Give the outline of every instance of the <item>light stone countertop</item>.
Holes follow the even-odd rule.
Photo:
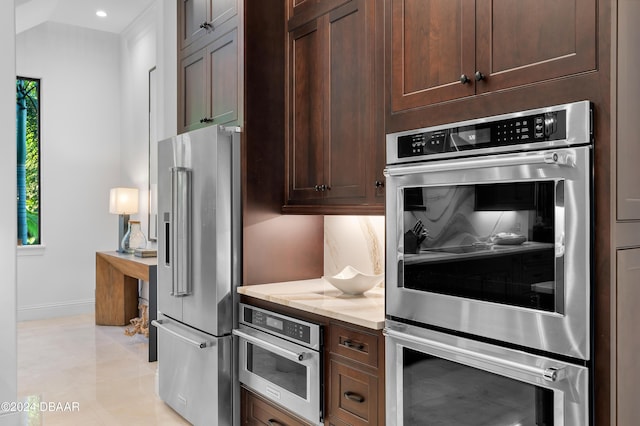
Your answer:
[[[335,288],[328,282],[320,278],[316,279],[244,286],[238,288],[238,293],[244,295],[298,309],[303,311],[320,315],[372,329],[379,330],[384,329],[384,288],[378,287],[357,296],[344,294]]]

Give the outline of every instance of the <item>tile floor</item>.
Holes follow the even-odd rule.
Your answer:
[[[23,412],[22,425],[188,425],[182,418],[160,400],[156,393],[156,374],[157,362],[148,363],[148,341],[141,335],[129,337],[124,334],[125,327],[95,326],[93,315],[83,315],[37,321],[27,321],[18,323],[18,402],[32,402],[31,406],[48,408],[42,411],[36,408]]]

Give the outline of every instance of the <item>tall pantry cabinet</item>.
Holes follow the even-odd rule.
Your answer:
[[[573,1],[533,0],[468,0],[440,1],[385,0],[386,132],[392,132],[583,100],[593,102],[595,133],[593,195],[594,236],[592,267],[594,278],[592,287],[594,335],[593,347],[594,425],[629,425],[637,423],[640,413],[637,397],[640,392],[640,334],[636,331],[640,320],[640,217],[640,121],[637,117],[640,106],[640,83],[636,75],[640,66],[640,30],[637,23],[640,18],[640,3],[636,0],[577,0]]]

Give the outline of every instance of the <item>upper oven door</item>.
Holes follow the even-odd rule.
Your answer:
[[[387,167],[387,234],[386,307],[388,316],[415,321],[583,359],[589,359],[590,241],[590,182],[591,154],[589,146],[527,153],[508,154]]]

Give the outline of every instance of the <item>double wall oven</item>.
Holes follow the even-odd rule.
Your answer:
[[[591,103],[585,101],[387,135],[387,255],[386,278],[387,424],[413,424],[417,419],[432,418],[432,424],[543,425],[589,425],[589,368],[591,356],[592,151],[593,138]]]

